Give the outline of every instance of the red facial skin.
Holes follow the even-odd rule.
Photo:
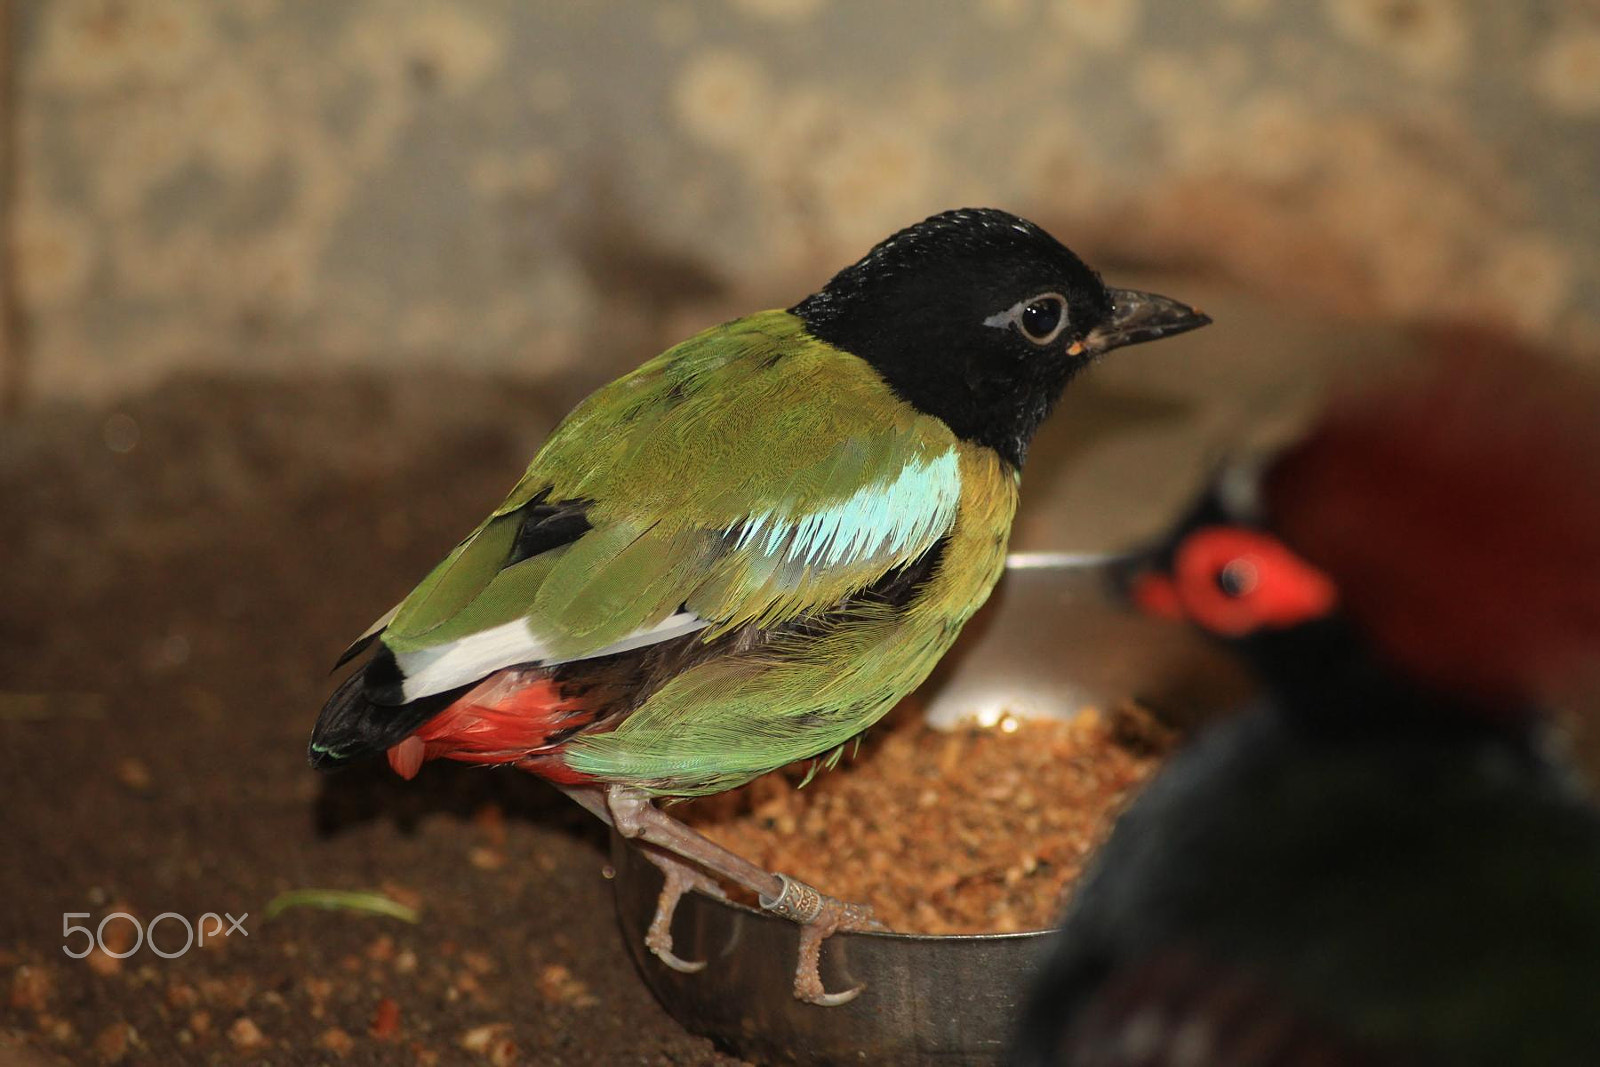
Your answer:
[[[1333,581],[1269,535],[1253,530],[1227,526],[1208,526],[1191,532],[1174,552],[1171,574],[1149,573],[1138,578],[1133,589],[1134,602],[1143,610],[1158,617],[1188,620],[1219,636],[1238,638],[1262,629],[1288,628],[1329,614],[1338,600]]]

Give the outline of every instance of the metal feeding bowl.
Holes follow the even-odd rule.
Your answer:
[[[662,881],[657,869],[615,833],[611,848],[621,932],[645,980],[666,1009],[687,1028],[758,1064],[999,1064],[1027,980],[1048,932],[941,936],[889,933],[840,933],[823,945],[821,975],[828,990],[864,985],[863,993],[845,1006],[826,1008],[800,1003],[791,994],[798,936],[793,924],[744,906],[690,893],[679,904],[673,926],[674,948],[682,958],[709,961],[704,971],[689,975],[666,968],[643,945]],[[1011,556],[1001,586],[918,694],[931,724],[946,729],[974,720],[993,725],[1005,712],[1021,718],[1069,719],[1085,706],[1107,707],[1132,698],[1181,731],[1248,695],[1247,683],[1226,657],[1181,627],[1139,616],[1113,597],[1105,556],[1023,554]]]

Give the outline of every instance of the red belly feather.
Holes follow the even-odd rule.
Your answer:
[[[511,668],[491,675],[399,743],[388,748],[388,761],[396,773],[410,780],[427,760],[443,758],[478,764],[512,764],[564,785],[589,780],[566,767],[558,757],[561,742],[595,719],[595,710],[578,700],[565,696],[544,670]]]

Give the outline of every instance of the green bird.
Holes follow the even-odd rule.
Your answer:
[[[797,760],[837,753],[926,678],[1000,577],[1027,444],[1071,378],[1106,350],[1193,329],[1210,319],[1161,295],[1107,288],[1094,271],[1037,225],[995,209],[944,212],[893,235],[791,309],[758,312],[695,335],[592,394],[559,424],[504,502],[340,659],[374,651],[328,700],[314,729],[308,756],[319,769],[381,752],[407,778],[428,758],[516,766],[551,781],[645,850],[667,879],[647,943],[668,966],[699,970],[671,953],[670,921],[679,896],[690,887],[721,894],[707,871],[749,889],[768,910],[803,924],[795,996],[822,1005],[845,1002],[859,990],[826,994],[816,971],[820,942],[835,930],[872,926],[870,908],[845,904],[721,849],[655,808],[652,799],[717,794]]]

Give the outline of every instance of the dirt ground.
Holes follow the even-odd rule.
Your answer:
[[[375,766],[324,777],[306,767],[304,747],[339,649],[428,569],[507,488],[570,395],[508,383],[429,376],[392,383],[336,376],[313,382],[178,380],[111,409],[43,409],[0,431],[0,1063],[338,1063],[737,1064],[671,1021],[639,980],[618,935],[597,824],[552,790],[523,774],[432,764],[410,784]],[[161,913],[246,915],[245,930],[166,960],[144,946],[124,959],[64,955],[63,915],[91,925],[120,910],[147,923]],[[420,922],[298,908],[267,922],[263,907],[280,891],[306,887],[383,891],[420,907]],[[157,943],[170,954],[183,946],[181,923],[165,920]],[[131,939],[132,926],[118,918],[104,929],[113,951]]]

